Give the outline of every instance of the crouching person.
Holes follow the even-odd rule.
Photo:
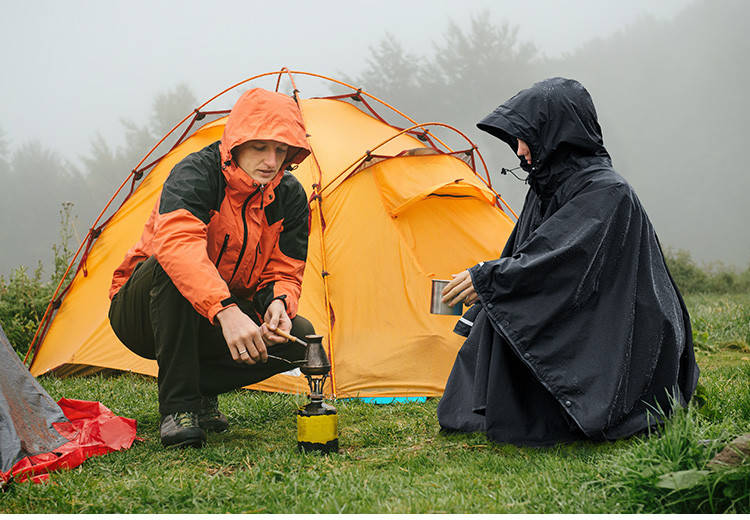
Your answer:
[[[139,240],[114,273],[110,294],[110,323],[118,338],[135,354],[158,362],[158,389],[161,442],[166,446],[202,446],[207,432],[227,430],[227,418],[219,411],[217,395],[251,384],[296,367],[295,362],[304,358],[305,349],[275,333],[279,329],[299,337],[315,333],[309,321],[296,314],[307,252],[308,234],[308,208],[306,194],[297,179],[284,170],[304,159],[310,152],[300,111],[290,96],[255,88],[243,94],[232,109],[221,140],[187,156],[173,168]]]

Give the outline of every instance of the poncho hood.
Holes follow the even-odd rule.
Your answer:
[[[592,99],[588,92],[578,81],[559,77],[544,80],[520,92],[498,107],[477,124],[479,128],[504,141],[516,152],[518,137],[526,142],[530,149],[532,158],[531,166],[521,157],[520,166],[530,174],[529,183],[538,196],[550,197],[570,171],[580,169],[587,157],[600,157],[609,160],[609,156],[603,144],[602,133]]]

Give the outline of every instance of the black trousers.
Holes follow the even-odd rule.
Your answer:
[[[158,364],[158,382],[159,410],[162,416],[173,413],[198,410],[202,396],[213,396],[264,380],[275,374],[298,367],[305,358],[305,347],[293,342],[284,343],[268,347],[268,353],[288,361],[270,358],[266,363],[259,362],[253,365],[235,362],[232,358],[219,326],[212,326],[206,318],[199,314],[177,289],[171,279],[153,256],[139,264],[126,282],[112,300],[109,312],[110,323],[117,337],[134,353],[148,359],[155,359]],[[300,315],[292,320],[291,334],[300,337],[315,333],[312,324]],[[240,308],[258,324],[258,319],[251,300],[239,303]]]

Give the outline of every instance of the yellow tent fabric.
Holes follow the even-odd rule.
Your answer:
[[[310,320],[324,339],[332,364],[332,376],[327,385],[327,394],[343,397],[440,396],[462,339],[451,332],[457,317],[429,314],[430,278],[445,278],[479,262],[498,256],[514,224],[504,212],[493,205],[495,197],[465,162],[449,154],[396,156],[405,150],[425,148],[426,144],[408,134],[398,136],[373,152],[389,158],[349,167],[367,152],[399,131],[347,102],[332,99],[299,99],[313,153],[294,171],[309,195],[316,193],[313,185],[324,186],[321,197],[312,199],[310,241],[299,312]],[[84,373],[107,368],[156,375],[157,363],[133,355],[114,335],[108,323],[108,290],[113,272],[129,248],[136,242],[171,168],[186,155],[220,139],[225,118],[204,125],[157,163],[102,231],[87,256],[87,275],[79,269],[36,352],[30,371],[34,376],[51,371],[63,376]],[[252,387],[260,390],[305,393],[308,386],[303,376],[293,373],[280,374]]]

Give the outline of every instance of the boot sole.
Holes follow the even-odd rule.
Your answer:
[[[176,443],[168,444],[162,443],[164,447],[169,449],[178,448],[186,448],[190,447],[195,448],[202,448],[206,441],[200,438],[196,439],[187,439]]]

